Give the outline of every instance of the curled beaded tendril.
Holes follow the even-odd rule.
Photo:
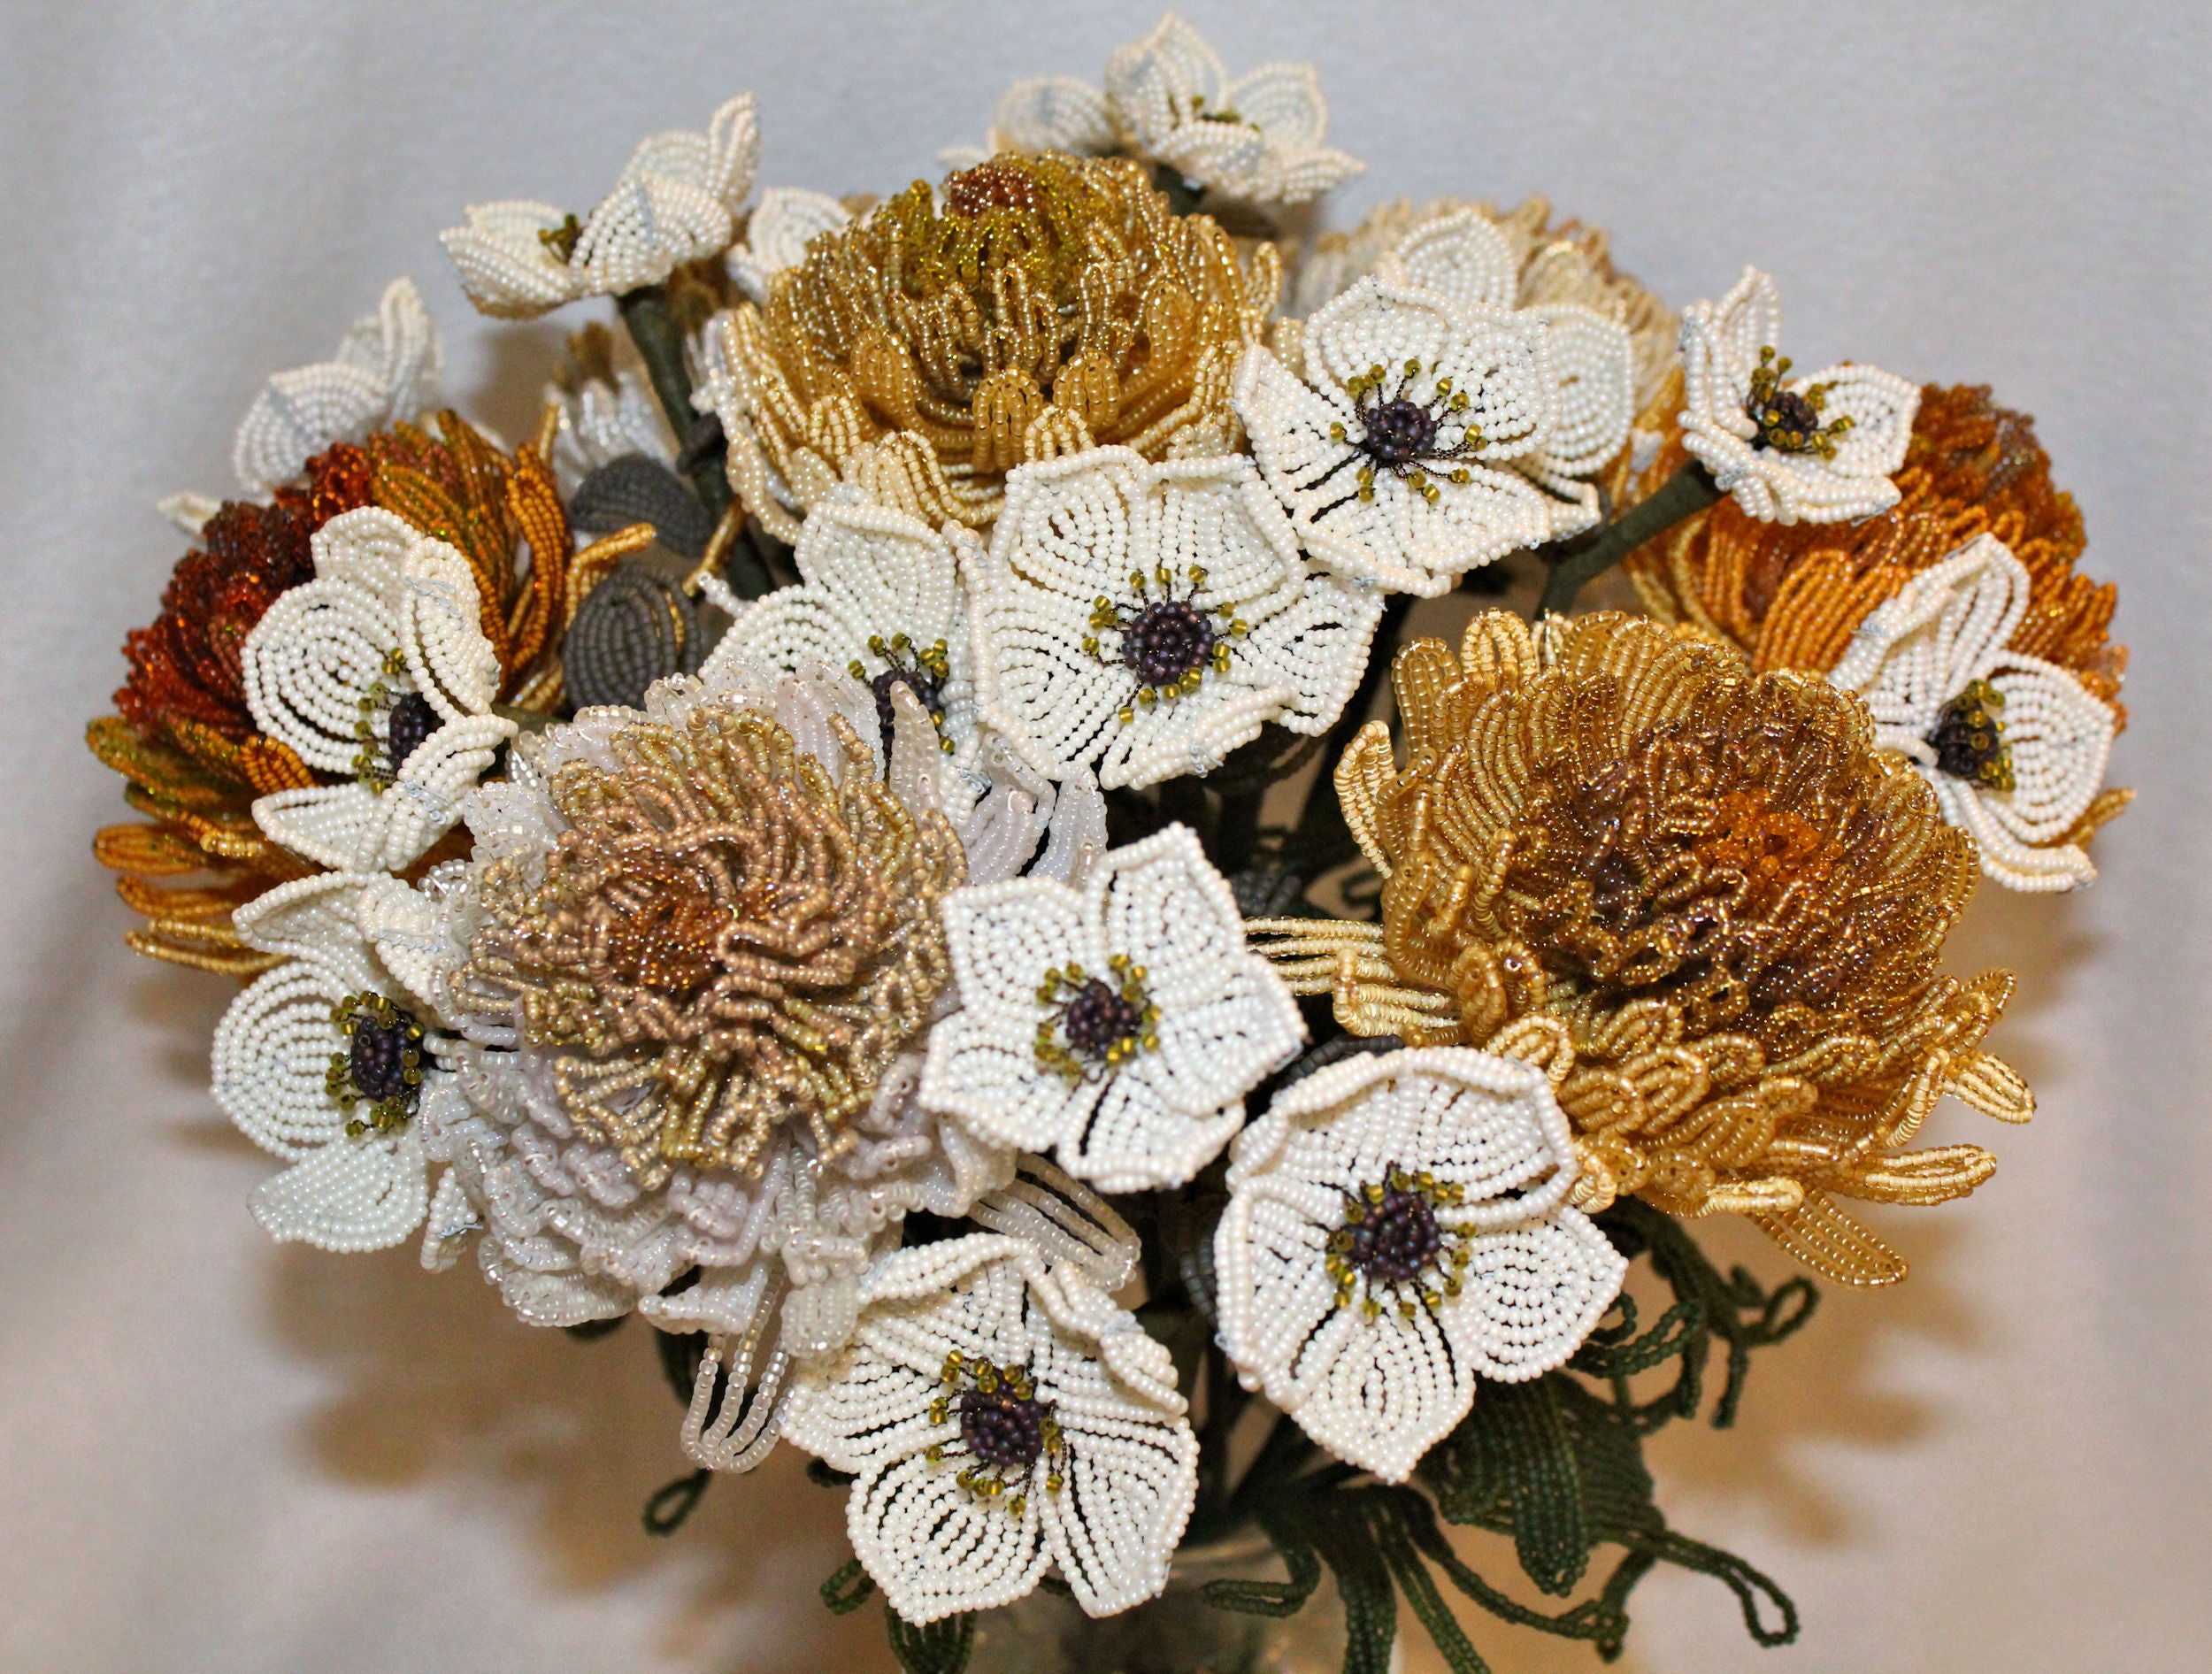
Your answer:
[[[1187,567],[1187,591],[1178,596],[1175,573],[1163,564],[1148,578],[1140,570],[1128,576],[1133,602],[1119,604],[1104,594],[1095,598],[1089,623],[1092,633],[1081,641],[1084,652],[1102,663],[1122,662],[1141,681],[1135,704],[1146,709],[1198,691],[1208,670],[1223,678],[1228,674],[1233,656],[1233,642],[1245,636],[1249,628],[1231,603],[1217,606],[1212,613],[1218,626],[1194,602],[1209,574],[1202,565]],[[1102,647],[1100,634],[1118,634],[1119,643],[1110,657]],[[1136,707],[1124,707],[1118,716],[1124,726],[1135,722]]]
[[[1336,1285],[1336,1305],[1346,1309],[1356,1301],[1365,1317],[1375,1318],[1391,1303],[1402,1318],[1412,1319],[1418,1306],[1435,1311],[1448,1296],[1458,1295],[1472,1254],[1463,1235],[1437,1220],[1438,1209],[1458,1206],[1464,1199],[1464,1186],[1390,1165],[1381,1179],[1344,1194],[1343,1225],[1329,1239],[1326,1266]]]
[[[941,1378],[947,1393],[933,1401],[928,1411],[931,1423],[941,1425],[957,1418],[961,1434],[956,1441],[933,1443],[924,1456],[933,1467],[956,1456],[972,1460],[956,1477],[959,1486],[987,1504],[1002,1501],[1010,1517],[1023,1517],[1041,1466],[1043,1492],[1057,1495],[1064,1486],[1064,1441],[1053,1405],[1037,1398],[1034,1381],[1025,1367],[970,1358],[955,1349],[947,1355]]]
[[[1049,1014],[1038,1028],[1034,1051],[1039,1064],[1074,1083],[1110,1073],[1141,1051],[1157,1050],[1159,1009],[1151,1001],[1145,985],[1148,971],[1124,955],[1114,955],[1109,962],[1111,979],[1087,974],[1079,964],[1048,970],[1036,996]]]
[[[326,1092],[348,1112],[365,1103],[368,1115],[347,1121],[346,1134],[356,1139],[370,1131],[390,1132],[404,1126],[417,1109],[423,1074],[423,1031],[412,1014],[373,991],[349,995],[332,1009],[332,1020],[349,1039],[349,1048],[332,1055],[326,1076]]]

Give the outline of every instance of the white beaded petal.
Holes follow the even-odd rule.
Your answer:
[[[403,276],[385,288],[377,312],[355,322],[332,359],[274,374],[250,407],[236,432],[232,459],[236,476],[250,493],[263,494],[299,476],[310,457],[339,442],[357,440],[396,421],[410,419],[434,403],[443,353],[436,328],[412,280]]]
[[[1269,64],[1232,81],[1218,55],[1190,25],[1171,12],[1144,40],[1121,47],[1111,55],[1105,73],[1105,103],[1129,148],[1226,196],[1261,205],[1300,203],[1326,192],[1363,168],[1356,159],[1323,145],[1328,112],[1310,65]]]
[[[1479,1377],[1504,1382],[1533,1378],[1567,1361],[1617,1294],[1626,1264],[1592,1223],[1563,1202],[1576,1172],[1571,1135],[1544,1075],[1532,1066],[1467,1048],[1445,1047],[1363,1056],[1330,1066],[1285,1089],[1233,1144],[1229,1201],[1215,1239],[1221,1341],[1242,1376],[1332,1452],[1388,1481],[1404,1481],[1422,1455],[1467,1414]],[[1455,1241],[1464,1263],[1442,1260],[1423,1284],[1437,1294],[1434,1306],[1416,1303],[1412,1292],[1368,1280],[1347,1302],[1329,1263],[1351,1196],[1388,1180],[1393,1170],[1426,1178],[1453,1194],[1427,1200],[1448,1248]]]
[[[748,297],[757,303],[766,303],[770,282],[777,273],[796,266],[804,259],[807,244],[814,238],[837,230],[850,222],[851,213],[837,199],[822,193],[791,188],[765,188],[749,219],[745,242],[732,249],[726,258],[730,273]]]
[[[1541,317],[1464,310],[1441,293],[1386,285],[1373,278],[1361,280],[1306,323],[1304,382],[1264,347],[1248,349],[1238,369],[1232,403],[1248,432],[1258,468],[1307,550],[1347,580],[1365,587],[1437,597],[1467,571],[1554,538],[1555,500],[1513,466],[1548,465],[1546,448],[1559,424],[1562,394],[1548,329]],[[1360,446],[1368,433],[1348,381],[1379,366],[1391,393],[1439,414],[1433,442],[1445,454],[1465,444],[1469,456],[1420,466],[1421,481],[1377,464]]]
[[[1302,558],[1290,526],[1242,456],[1148,464],[1129,449],[1105,447],[1014,470],[989,551],[972,561],[974,681],[982,715],[1041,774],[1057,779],[1094,764],[1102,787],[1134,787],[1211,770],[1269,722],[1310,735],[1331,726],[1359,680],[1379,613],[1379,603],[1340,584]],[[1127,629],[1165,594],[1203,617],[1227,655],[1226,669],[1200,657],[1196,689],[1147,695],[1146,683],[1125,658]],[[1120,627],[1101,627],[1094,619],[1102,598],[1118,612]]]
[[[1684,312],[1681,340],[1686,405],[1680,417],[1685,448],[1706,465],[1717,487],[1732,494],[1745,513],[1764,521],[1819,523],[1863,519],[1893,506],[1900,494],[1891,479],[1902,464],[1920,395],[1911,382],[1870,366],[1847,364],[1786,380],[1782,387],[1799,395],[1816,385],[1831,386],[1822,418],[1852,418],[1854,426],[1837,440],[1831,457],[1754,446],[1758,428],[1746,411],[1762,351],[1780,347],[1781,303],[1772,279],[1756,268],[1749,268],[1720,303],[1694,303]]]
[[[1294,1054],[1305,1033],[1294,1000],[1264,960],[1248,950],[1232,892],[1187,829],[1178,825],[1107,856],[1081,889],[1035,876],[956,891],[943,905],[955,986],[963,1009],[933,1030],[918,1099],[990,1143],[1054,1154],[1071,1174],[1112,1193],[1181,1183],[1206,1164],[1243,1123],[1242,1095]],[[1117,958],[1144,973],[1135,979],[1158,1014],[1150,1044],[1113,1067],[1095,1062],[1073,1077],[1040,1056],[1040,1029],[1059,1017],[1065,1001],[1045,997],[1047,971],[1072,967],[1118,985]]]
[[[900,511],[853,500],[841,493],[805,520],[794,555],[803,584],[772,592],[742,610],[701,672],[709,686],[727,684],[733,664],[741,660],[775,677],[811,670],[847,682],[872,710],[875,701],[868,681],[944,642],[949,672],[938,694],[941,736],[954,749],[940,751],[934,728],[926,748],[947,759],[931,764],[943,775],[972,771],[979,739],[966,603],[954,541],[972,549],[975,538],[956,526],[945,534]],[[868,679],[855,679],[849,671],[857,662]],[[902,634],[909,645],[895,649],[892,642]]]
[[[2055,664],[2005,648],[2024,616],[2032,587],[2026,569],[2001,541],[1985,533],[1913,579],[1867,617],[1829,679],[1864,698],[1874,718],[1878,744],[1907,756],[1936,793],[1947,820],[1973,835],[1985,873],[2007,887],[2034,893],[2069,889],[2093,880],[2096,873],[2085,849],[2064,841],[2101,790],[2116,726],[2115,712]],[[1930,740],[1947,705],[1976,680],[1988,681],[2004,699],[1996,714],[2016,783],[2008,792],[1944,772]]]
[[[609,196],[584,220],[566,260],[540,235],[559,233],[565,218],[555,206],[535,202],[511,201],[468,207],[466,224],[440,235],[473,303],[485,314],[526,319],[587,296],[621,294],[665,280],[676,265],[713,255],[732,242],[737,214],[753,184],[760,144],[749,93],[727,102],[715,111],[705,134],[679,131],[652,135],[639,144]]]
[[[1159,1594],[1195,1496],[1197,1450],[1167,1353],[1072,1265],[1052,1266],[1023,1240],[986,1233],[896,1252],[878,1262],[861,1285],[863,1317],[845,1354],[802,1375],[782,1419],[787,1437],[837,1468],[855,1471],[847,1518],[856,1553],[900,1616],[916,1624],[1014,1602],[1056,1566],[1087,1613],[1107,1616]],[[948,1396],[942,1368],[956,1351],[967,1362],[1022,1367],[1064,1439],[1062,1488],[1045,1488],[1041,1464],[1021,1486],[1019,1512],[1008,1496],[977,1496],[959,1483],[962,1425],[956,1412],[933,1422],[933,1404]],[[950,1455],[932,1462],[933,1445]]]
[[[241,660],[248,703],[262,732],[292,748],[311,768],[357,776],[362,757],[387,764],[394,703],[412,693],[426,702],[439,725],[383,778],[272,793],[254,803],[256,821],[273,841],[319,864],[346,870],[399,870],[424,852],[460,818],[460,800],[490,766],[517,726],[489,713],[501,675],[495,653],[480,628],[476,587],[466,561],[447,543],[419,534],[390,511],[366,507],[330,520],[312,538],[317,579],[281,595],[247,638]]]
[[[375,1250],[398,1243],[422,1224],[429,1201],[426,1155],[412,1127],[348,1136],[349,1112],[332,1097],[326,1078],[333,1057],[348,1050],[349,1038],[332,1015],[338,1003],[367,992],[416,1004],[374,962],[353,922],[353,902],[365,879],[358,876],[326,875],[280,887],[238,914],[238,928],[250,947],[292,956],[250,985],[227,1010],[214,1035],[211,1084],[218,1104],[248,1139],[293,1165],[256,1188],[250,1202],[256,1217],[273,1237],[343,1254]],[[426,1084],[443,1077],[434,1060],[425,1058]]]

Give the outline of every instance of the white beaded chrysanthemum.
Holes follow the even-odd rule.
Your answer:
[[[1169,1355],[1075,1263],[1052,1264],[1027,1240],[987,1232],[901,1250],[881,1258],[861,1282],[862,1319],[845,1353],[799,1378],[783,1419],[786,1437],[836,1469],[854,1472],[847,1518],[855,1553],[899,1616],[914,1624],[1014,1602],[1056,1567],[1080,1606],[1093,1616],[1114,1614],[1159,1594],[1195,1497],[1197,1450]]]
[[[2067,840],[2101,791],[2116,726],[2116,715],[2061,666],[2006,648],[2026,612],[2032,587],[2026,569],[2002,542],[1985,533],[1910,581],[1867,617],[1829,679],[1864,698],[1876,723],[1877,743],[1908,756],[1936,794],[1947,820],[1972,835],[1985,874],[2008,888],[2036,892],[2066,890],[2093,880],[2096,873],[2084,849]]]
[[[802,585],[779,589],[746,606],[729,595],[722,601],[736,618],[701,672],[710,687],[738,660],[778,675],[821,669],[845,675],[875,708],[879,735],[888,741],[895,692],[904,690],[926,710],[951,771],[968,769],[977,755],[977,707],[970,672],[969,623],[957,550],[974,548],[974,536],[955,524],[942,532],[898,510],[864,503],[851,489],[841,488],[805,520],[794,553]]]
[[[1246,351],[1232,395],[1261,472],[1310,554],[1362,587],[1439,596],[1469,570],[1589,526],[1598,514],[1594,489],[1580,479],[1616,455],[1626,438],[1632,385],[1629,338],[1619,323],[1574,303],[1509,311],[1517,275],[1503,239],[1478,214],[1447,218],[1389,257],[1394,280],[1373,275],[1355,284],[1305,323],[1302,380],[1264,346]]]
[[[1748,515],[1764,521],[1821,523],[1863,519],[1889,509],[1900,496],[1892,477],[1902,465],[1920,393],[1909,381],[1870,366],[1846,363],[1806,377],[1787,378],[1788,362],[1778,359],[1782,324],[1779,291],[1766,273],[1750,267],[1719,303],[1699,302],[1684,311],[1681,337],[1686,407],[1680,417],[1683,443]]]
[[[1271,722],[1312,735],[1333,725],[1361,678],[1380,603],[1305,561],[1289,525],[1243,456],[1148,463],[1128,448],[1100,448],[1013,470],[989,550],[972,565],[974,679],[981,714],[1042,774],[1057,779],[1094,763],[1102,786],[1134,787],[1211,770]]]
[[[1056,1155],[1067,1171],[1107,1191],[1133,1191],[1185,1182],[1216,1155],[1244,1122],[1243,1095],[1294,1054],[1305,1033],[1294,998],[1264,959],[1248,949],[1233,893],[1187,828],[1177,825],[1108,855],[1079,887],[1033,876],[952,893],[942,907],[960,1010],[933,1029],[918,1098],[987,1142]]]
[[[434,403],[442,356],[439,334],[412,280],[403,276],[385,288],[377,312],[354,323],[332,359],[279,372],[270,379],[241,422],[234,442],[233,465],[239,481],[251,493],[263,494],[299,476],[310,457],[340,442],[357,441],[396,421],[411,419]]]
[[[1244,1378],[1336,1455],[1388,1481],[1404,1481],[1424,1453],[1460,1422],[1476,1398],[1476,1380],[1525,1381],[1565,1363],[1619,1292],[1626,1263],[1589,1219],[1565,1202],[1576,1174],[1571,1133],[1542,1072],[1526,1064],[1462,1047],[1363,1056],[1326,1067],[1284,1090],[1233,1144],[1229,1201],[1215,1238],[1221,1342]]]
[[[728,101],[716,111],[704,134],[678,130],[649,136],[636,148],[609,196],[580,223],[551,204],[516,200],[468,207],[466,225],[442,232],[441,240],[477,309],[501,318],[529,318],[588,296],[617,296],[664,280],[677,265],[721,252],[735,236],[735,219],[754,181],[760,144],[749,94]]]
[[[367,875],[331,872],[280,886],[234,913],[235,926],[247,945],[287,959],[251,984],[229,1007],[214,1034],[211,1085],[217,1103],[247,1138],[291,1165],[255,1189],[249,1202],[256,1217],[273,1237],[339,1253],[365,1252],[395,1246],[421,1226],[429,1201],[426,1157],[419,1130],[423,1108],[453,1095],[451,1078],[438,1062],[434,1013],[377,960],[357,923],[356,907]],[[355,1032],[364,1028],[376,1036],[357,1048]]]
[[[481,629],[478,588],[467,562],[450,544],[420,534],[391,511],[365,507],[332,519],[311,537],[316,579],[281,595],[248,636],[241,657],[247,701],[260,731],[290,747],[312,770],[347,776],[350,782],[280,791],[256,800],[254,819],[273,841],[320,865],[365,872],[396,871],[419,856],[458,819],[461,797],[489,767],[517,727],[490,712],[501,677],[496,654]]]
[[[730,250],[725,260],[730,273],[746,296],[756,303],[766,303],[772,276],[803,263],[810,241],[849,224],[852,214],[834,196],[794,187],[764,188],[749,219],[745,240]]]
[[[1219,55],[1187,22],[1169,12],[1148,37],[1115,50],[1105,70],[1105,96],[1118,129],[1136,151],[1224,196],[1263,205],[1302,203],[1337,186],[1363,167],[1356,159],[1324,145],[1328,111],[1312,65],[1270,63],[1232,81]]]

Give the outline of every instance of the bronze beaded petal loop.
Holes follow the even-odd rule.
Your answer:
[[[519,856],[488,866],[481,889],[486,921],[455,981],[474,1008],[488,995],[510,995],[526,1043],[552,1051],[552,1081],[580,1132],[614,1145],[649,1190],[679,1164],[754,1171],[774,1127],[802,1120],[822,1156],[840,1154],[891,1060],[926,1019],[949,975],[937,903],[965,877],[961,845],[939,813],[912,814],[877,778],[872,752],[841,718],[833,722],[845,751],[839,779],[764,715],[708,701],[677,723],[641,720],[613,734],[614,769],[574,761],[552,774],[550,797],[569,825],[536,882]]]

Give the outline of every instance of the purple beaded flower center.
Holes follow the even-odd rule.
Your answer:
[[[1420,1192],[1392,1187],[1386,1189],[1382,1202],[1351,1229],[1347,1260],[1373,1280],[1399,1284],[1417,1278],[1434,1261],[1443,1247],[1443,1236],[1427,1197]]]
[[[1401,396],[1380,404],[1364,415],[1364,434],[1359,446],[1379,463],[1386,466],[1402,466],[1429,457],[1434,451],[1438,418],[1429,408]]]
[[[1098,978],[1092,978],[1084,984],[1066,1009],[1063,1026],[1068,1043],[1077,1050],[1094,1059],[1103,1059],[1114,1045],[1139,1035],[1143,1025],[1142,1010]]]
[[[414,1018],[406,1011],[395,1009],[392,1020],[388,1025],[365,1012],[352,1032],[347,1070],[353,1086],[360,1095],[374,1102],[401,1098],[410,1090],[405,1077],[404,1055],[416,1025]]]
[[[388,726],[388,758],[390,773],[396,778],[408,759],[439,729],[440,718],[433,706],[420,694],[411,692],[400,695],[390,707]]]
[[[958,1408],[961,1435],[970,1453],[980,1465],[1002,1473],[1027,1471],[1045,1451],[1045,1422],[1049,1409],[1036,1398],[1018,1396],[1002,1384],[990,1393],[973,1387],[959,1395]]]
[[[1122,655],[1125,664],[1146,687],[1165,687],[1203,668],[1210,657],[1217,637],[1212,623],[1187,600],[1166,599],[1147,604],[1123,633]]]

